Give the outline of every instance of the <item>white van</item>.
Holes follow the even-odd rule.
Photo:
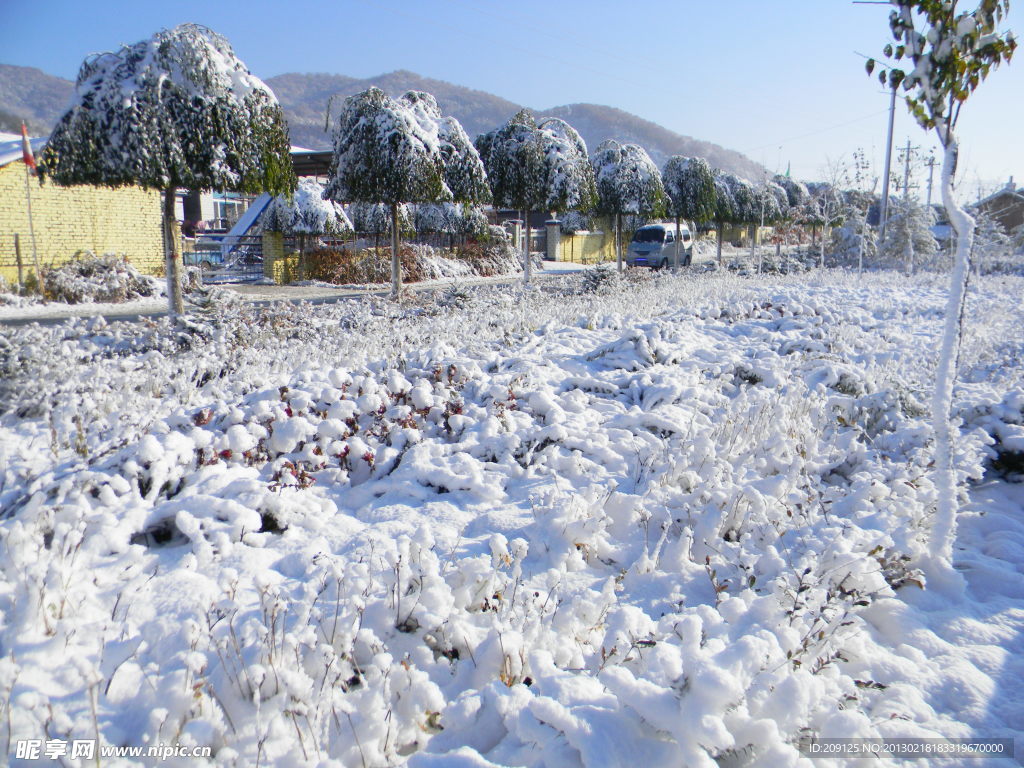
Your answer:
[[[636,230],[628,247],[625,258],[627,266],[647,266],[659,269],[674,265],[676,249],[676,228],[674,222],[649,224]],[[691,262],[693,239],[687,223],[680,224],[679,262],[681,266],[689,266]]]

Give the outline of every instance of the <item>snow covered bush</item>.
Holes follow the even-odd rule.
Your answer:
[[[871,273],[856,281],[839,272],[748,281],[730,274],[676,276],[645,271],[635,279],[610,273],[595,290],[581,290],[582,275],[544,290],[502,286],[437,291],[396,302],[370,298],[325,305],[228,306],[200,343],[185,343],[178,325],[81,322],[0,332],[0,644],[0,731],[4,738],[99,738],[106,744],[180,743],[212,746],[210,765],[442,765],[603,766],[611,764],[803,766],[799,744],[815,736],[911,738],[974,734],[978,722],[947,703],[956,697],[994,708],[1001,666],[970,662],[920,620],[922,556],[937,494],[928,469],[935,454],[918,400],[931,384],[930,350],[942,294],[932,278]],[[965,424],[955,464],[961,478],[980,477],[996,429],[1009,446],[1021,408],[1020,343],[987,326],[964,360],[974,385],[958,392]],[[1020,326],[1020,279],[984,280],[987,287],[969,316],[994,314]],[[957,628],[975,620],[939,595],[939,621]]]
[[[911,275],[916,269],[942,269],[936,261],[938,245],[931,228],[935,223],[935,212],[929,207],[922,205],[918,201],[894,198],[890,202],[889,212],[884,241],[880,244],[879,263],[889,269],[902,269]]]
[[[973,260],[973,265],[977,274],[1021,274],[1024,266],[1024,254],[1014,254],[1013,238],[1007,233],[1000,222],[985,211],[977,211],[975,215],[976,222]]]
[[[437,249],[421,244],[404,244],[400,250],[401,266],[408,281],[413,282],[453,277],[488,276],[518,273],[520,266],[515,253],[508,242],[487,242],[462,245],[452,249]],[[389,255],[380,249],[346,250],[341,251],[322,249],[309,253],[311,279],[338,284],[386,283],[389,278],[388,260]]]
[[[84,303],[117,303],[136,298],[151,296],[160,292],[154,278],[143,275],[121,255],[109,254],[98,256],[89,252],[83,252],[62,266],[44,270],[42,279],[44,296],[49,300],[71,304]]]

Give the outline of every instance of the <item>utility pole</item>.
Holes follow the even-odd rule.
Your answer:
[[[889,184],[891,169],[891,164],[896,93],[896,84],[891,87],[891,95],[885,161],[880,218],[879,242],[884,242],[888,215]]]
[[[918,147],[912,148],[908,136],[906,147],[904,151],[904,180],[903,184],[904,188],[904,199],[905,201],[909,199],[909,179],[910,161],[912,149],[918,149]]]
[[[933,173],[936,162],[934,155],[930,155],[927,163],[929,170],[927,193],[927,206],[930,207],[931,205],[933,182]]]

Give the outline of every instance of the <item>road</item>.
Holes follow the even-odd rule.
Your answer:
[[[31,305],[20,310],[8,306],[0,317],[0,326],[14,327],[37,323],[41,325],[56,325],[74,318],[102,317],[108,321],[136,321],[167,316],[166,298],[135,300],[124,304],[80,304],[76,305],[54,304]],[[251,283],[238,283],[219,286],[237,293],[254,306],[264,306],[277,302],[307,302],[311,304],[326,304],[348,299],[374,295],[384,297],[390,294],[390,285],[371,286],[331,286],[323,284],[303,285],[263,285]],[[407,290],[420,291],[443,289],[455,283],[463,285],[511,284],[522,280],[521,274],[495,277],[451,278],[406,284]],[[545,269],[533,271],[534,280],[545,281],[585,270],[588,266],[564,262],[545,262]]]

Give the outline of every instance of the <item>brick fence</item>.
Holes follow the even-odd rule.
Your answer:
[[[163,240],[161,228],[161,197],[158,191],[132,187],[111,188],[87,185],[62,187],[48,181],[42,184],[33,176],[29,180],[36,242],[40,265],[44,268],[62,265],[82,251],[123,254],[140,271],[152,274],[163,270]],[[15,234],[19,235],[24,275],[26,279],[34,270],[32,244],[26,200],[24,164],[19,160],[0,167],[0,274],[9,284],[18,280]]]

